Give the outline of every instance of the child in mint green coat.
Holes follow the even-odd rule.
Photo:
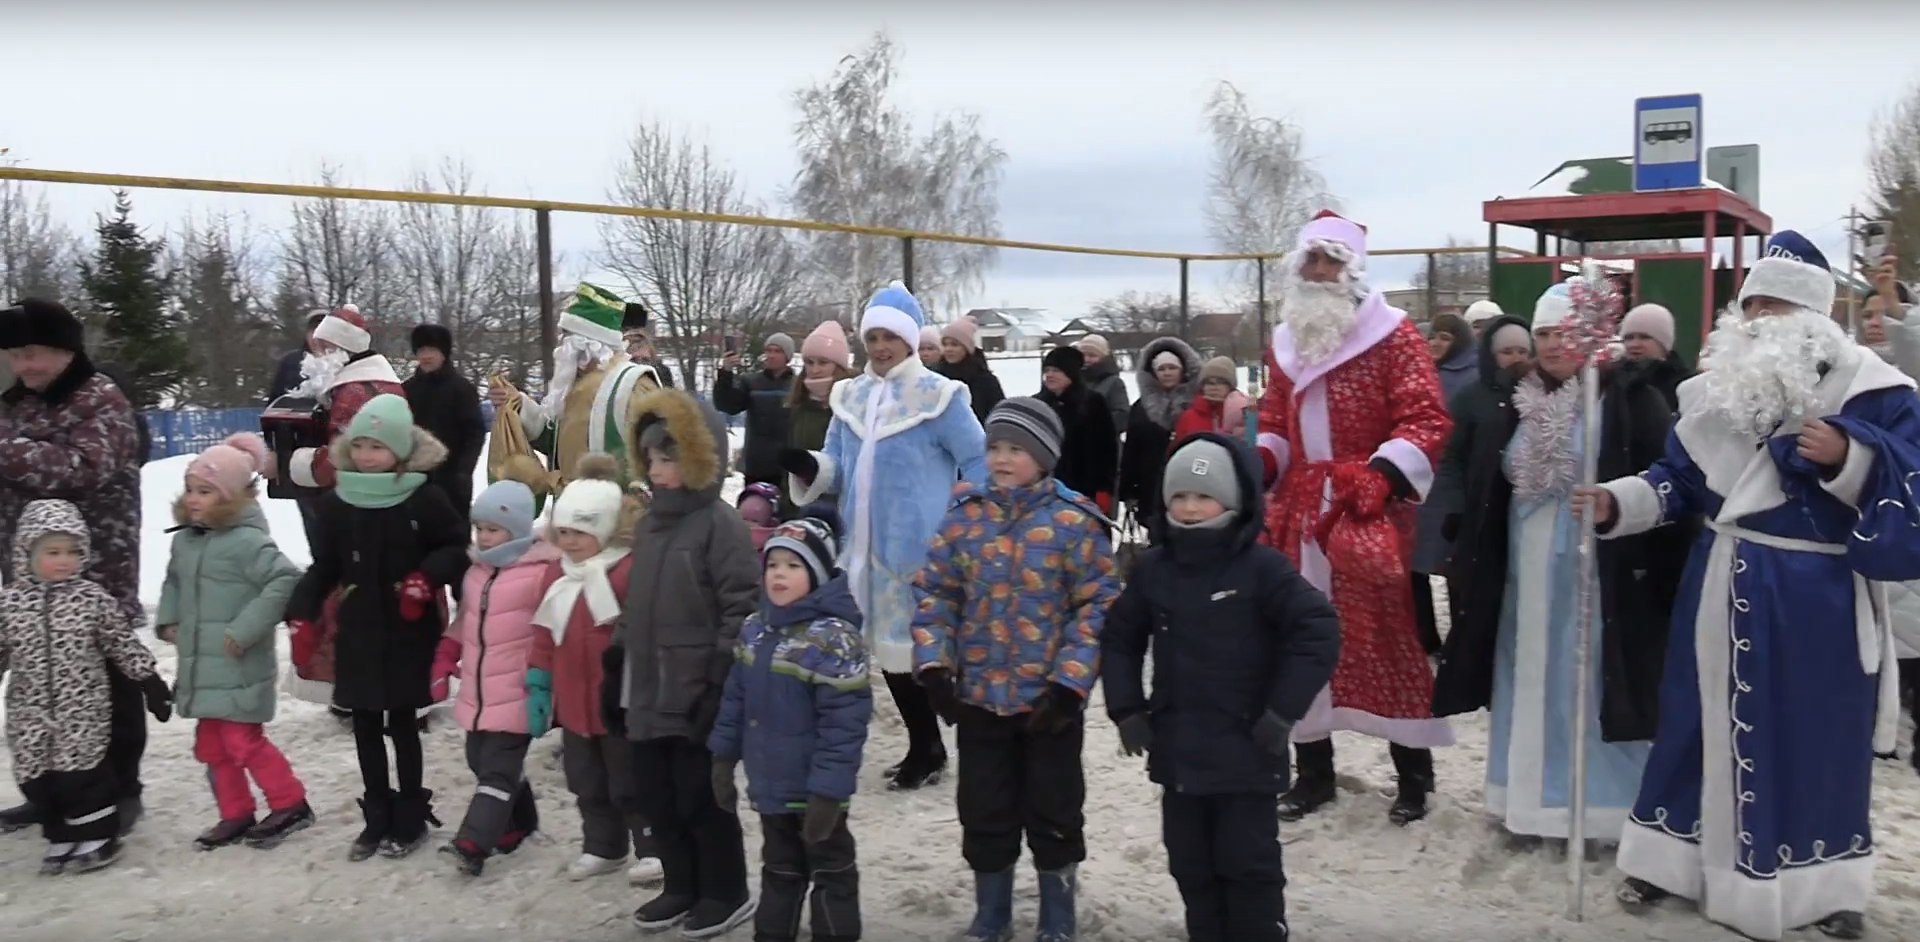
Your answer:
[[[221,820],[196,838],[198,848],[211,849],[244,841],[258,847],[272,846],[315,820],[303,786],[280,751],[267,739],[263,725],[275,716],[277,663],[275,631],[301,571],[277,549],[255,495],[255,476],[265,467],[266,446],[257,435],[236,435],[198,455],[187,467],[184,492],[175,506],[172,550],[156,618],[157,636],[179,648],[175,708],[181,716],[197,719],[194,753],[208,768]],[[266,797],[269,815],[258,820],[252,786],[257,784]]]

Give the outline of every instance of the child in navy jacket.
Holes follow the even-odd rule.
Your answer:
[[[750,804],[761,814],[763,837],[762,885],[755,923],[755,942],[788,942],[797,938],[810,883],[813,887],[811,927],[814,942],[852,942],[861,936],[856,850],[845,810],[855,788],[872,710],[868,657],[859,610],[836,563],[836,541],[829,523],[809,517],[776,527],[763,552],[763,606],[743,622],[720,712],[707,746],[714,756],[713,785],[721,809],[736,811],[735,766],[745,761]]]
[[[1106,617],[1101,643],[1105,702],[1128,755],[1147,753],[1150,779],[1163,787],[1163,836],[1171,871],[1185,903],[1189,942],[1283,942],[1287,937],[1277,799],[1289,783],[1289,732],[1333,674],[1340,646],[1338,617],[1326,597],[1300,576],[1280,551],[1257,543],[1262,529],[1261,464],[1249,445],[1221,433],[1207,432],[1185,439],[1165,465],[1162,492],[1168,512],[1152,521],[1152,543]],[[1154,690],[1145,693],[1143,675],[1149,648],[1153,659]]]

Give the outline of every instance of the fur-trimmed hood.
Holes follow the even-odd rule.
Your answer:
[[[647,394],[633,404],[634,425],[626,443],[631,474],[637,481],[646,479],[648,465],[644,449],[640,444],[646,430],[657,423],[665,423],[666,436],[676,444],[683,488],[690,492],[713,491],[716,496],[729,471],[725,421],[711,405],[679,389],[661,389]]]
[[[1194,349],[1181,338],[1168,336],[1155,339],[1141,349],[1135,369],[1139,400],[1148,415],[1157,425],[1170,430],[1190,405],[1195,393],[1202,360]],[[1182,382],[1172,390],[1162,390],[1152,368],[1153,358],[1166,351],[1175,352],[1182,360],[1184,371]]]
[[[415,424],[411,430],[413,445],[412,452],[396,471],[427,473],[438,467],[448,459],[448,449],[437,437]],[[329,456],[335,468],[345,472],[354,470],[351,454],[352,437],[342,433],[329,444]]]
[[[247,489],[216,504],[197,525],[192,521],[184,503],[184,494],[175,501],[172,508],[173,518],[177,527],[197,526],[206,530],[221,531],[242,526],[252,527],[270,533],[270,528],[264,513],[257,500],[257,486],[250,484]]]

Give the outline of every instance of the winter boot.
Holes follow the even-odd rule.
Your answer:
[[[362,811],[365,825],[362,831],[355,839],[349,851],[349,861],[364,861],[373,856],[388,837],[393,826],[395,796],[390,792],[368,792],[358,803]]]
[[[385,840],[381,842],[378,852],[383,856],[396,859],[408,856],[426,843],[430,835],[430,826],[440,826],[441,822],[434,815],[431,804],[433,792],[428,788],[398,793],[394,797],[392,825]]]
[[[65,870],[67,864],[77,847],[75,843],[50,843],[43,857],[39,872],[41,876],[52,876],[60,874]]]
[[[269,849],[278,845],[291,835],[312,825],[316,819],[310,805],[304,800],[295,805],[274,812],[245,834],[245,841],[248,846],[257,849]]]
[[[1671,895],[1668,891],[1649,882],[1633,877],[1627,877],[1615,891],[1616,900],[1626,912],[1637,915],[1644,913],[1660,903]]]
[[[1389,748],[1396,770],[1398,782],[1397,796],[1389,810],[1388,816],[1391,823],[1403,827],[1428,815],[1428,797],[1435,787],[1431,750],[1411,749],[1396,745]]]
[[[901,766],[900,771],[891,777],[887,785],[888,790],[911,791],[938,784],[942,781],[948,758],[943,747],[936,752],[923,756],[910,756]]]
[[[1279,819],[1284,822],[1297,822],[1336,800],[1338,791],[1332,778],[1322,778],[1302,774],[1278,800]]]
[[[805,911],[809,886],[806,874],[790,869],[778,869],[768,865],[761,870],[759,903],[754,918],[754,942],[793,942],[799,938],[802,918]]]
[[[478,877],[483,873],[488,854],[471,842],[464,839],[457,839],[441,847],[439,852],[453,860],[458,871],[470,877]]]
[[[43,821],[40,809],[32,803],[23,804],[0,811],[0,835],[40,825]]]
[[[975,872],[976,913],[968,929],[954,938],[952,942],[1008,942],[1012,937],[1012,915],[1014,880],[1014,870],[1009,868],[998,872]]]
[[[122,848],[122,842],[116,837],[101,841],[90,841],[82,843],[71,856],[67,858],[64,873],[85,873],[100,870],[110,866],[119,859]]]
[[[205,851],[232,845],[241,842],[256,824],[256,819],[250,814],[245,817],[222,820],[196,837],[194,844],[197,849]]]
[[[752,919],[755,913],[755,901],[750,893],[735,901],[703,899],[695,904],[681,924],[680,938],[694,940],[711,938],[723,935]]]
[[[1843,911],[1832,914],[1814,924],[1817,929],[1830,938],[1846,940],[1857,940],[1864,937],[1865,929],[1864,914],[1857,912]]]
[[[1076,930],[1077,865],[1070,865],[1059,870],[1038,872],[1039,906],[1035,942],[1074,942]]]
[[[637,908],[633,916],[633,923],[640,930],[650,932],[662,931],[678,925],[686,918],[697,902],[692,896],[663,893]]]
[[[539,830],[540,822],[536,803],[530,787],[523,779],[511,803],[508,828],[501,836],[492,850],[493,854],[511,854],[521,846],[529,836]]]
[[[133,796],[121,800],[118,804],[118,837],[124,838],[130,835],[139,821],[144,816],[144,806],[140,797]]]

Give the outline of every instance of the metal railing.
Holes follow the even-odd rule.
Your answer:
[[[914,284],[914,243],[933,242],[1082,255],[1174,261],[1178,264],[1180,334],[1186,337],[1191,318],[1190,267],[1192,262],[1253,262],[1256,268],[1257,306],[1260,335],[1264,336],[1268,317],[1265,267],[1287,253],[1207,253],[1100,247],[919,231],[889,227],[671,209],[481,195],[69,171],[0,166],[0,179],[50,184],[91,185],[125,189],[155,189],[325,199],[464,206],[529,211],[535,216],[542,345],[548,351],[557,346],[551,220],[553,212],[648,218],[837,233],[896,239],[901,243],[902,281],[911,289]],[[1533,255],[1529,251],[1501,246],[1444,246],[1440,247],[1368,249],[1372,257],[1426,256],[1428,279],[1428,310],[1432,310],[1437,257],[1450,254]]]

